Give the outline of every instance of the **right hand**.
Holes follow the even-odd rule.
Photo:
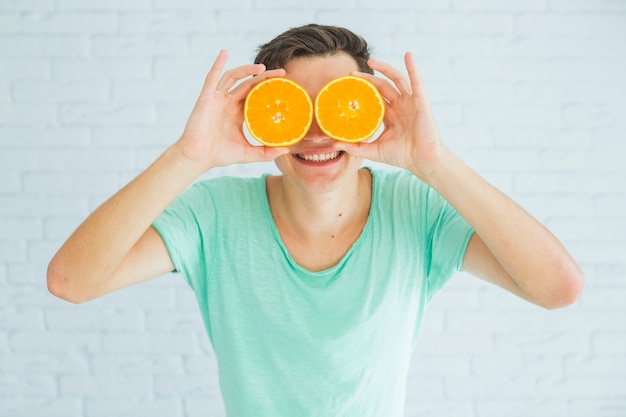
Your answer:
[[[228,70],[220,77],[227,60],[227,51],[221,50],[208,74],[199,97],[191,114],[181,137],[175,145],[186,159],[195,164],[203,171],[214,167],[227,166],[232,164],[270,161],[290,151],[286,148],[275,148],[251,145],[243,134],[243,102],[253,86],[267,78],[286,75],[284,69],[265,71],[264,64],[250,64]],[[232,88],[240,79],[255,76]]]

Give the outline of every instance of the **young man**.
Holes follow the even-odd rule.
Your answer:
[[[222,72],[228,56],[221,51],[208,75],[182,136],[146,170],[88,217],[57,253],[49,265],[48,283],[51,293],[73,302],[82,302],[176,269],[194,289],[219,366],[220,384],[228,416],[399,416],[403,414],[406,374],[427,302],[459,268],[545,308],[558,308],[576,301],[584,284],[581,271],[556,238],[526,212],[468,168],[440,140],[422,84],[410,53],[405,55],[406,74],[381,61],[370,59],[366,42],[344,28],[310,25],[289,30],[261,48],[256,63]],[[305,139],[289,148],[252,147],[242,134],[242,102],[255,84],[269,77],[287,77],[301,84],[313,98],[328,81],[347,74],[362,76],[374,83],[387,101],[384,133],[373,143],[345,144],[326,137],[314,122]],[[283,175],[257,178],[222,178],[198,183],[184,191],[202,173],[217,166],[274,160]],[[360,169],[363,158],[403,168],[397,173]],[[373,69],[387,78],[373,76]]]

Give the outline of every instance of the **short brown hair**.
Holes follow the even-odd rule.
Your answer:
[[[259,47],[255,62],[264,64],[267,69],[283,68],[291,60],[298,57],[317,56],[327,56],[345,52],[354,58],[360,71],[373,74],[373,70],[368,66],[367,62],[370,56],[370,49],[365,39],[349,30],[341,27],[313,24],[292,28],[279,35],[269,42]]]

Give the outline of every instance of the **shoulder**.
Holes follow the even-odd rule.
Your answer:
[[[227,176],[197,181],[194,183],[176,198],[168,208],[169,211],[184,212],[188,212],[197,214],[206,213],[228,212],[232,209],[241,208],[253,203],[256,200],[261,200],[264,188],[264,177],[250,178],[246,178]]]
[[[403,170],[371,170],[374,181],[374,188],[379,197],[387,199],[389,198],[420,199],[428,196],[431,188],[410,172]]]
[[[408,171],[399,169],[376,169],[368,168],[376,181],[386,186],[392,185],[409,186],[427,186],[420,179]]]
[[[430,217],[434,216],[437,217],[442,210],[446,209],[448,205],[438,192],[413,174],[404,170],[384,171],[386,170],[372,170],[372,174],[374,179],[374,192],[378,203],[383,207],[391,208],[395,211],[398,211],[405,215],[409,214],[414,215],[418,213]]]
[[[212,191],[218,192],[223,190],[232,189],[240,189],[253,187],[257,187],[265,180],[265,175],[258,177],[247,177],[225,176],[217,177],[198,181],[193,184],[191,188],[194,188],[199,190]]]
[[[265,176],[257,177],[245,177],[224,176],[198,181],[191,185],[184,193],[185,197],[193,199],[199,198],[205,199],[226,197],[231,200],[243,195],[251,193],[255,190],[261,190],[264,186]]]

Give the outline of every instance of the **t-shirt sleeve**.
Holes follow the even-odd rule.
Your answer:
[[[472,228],[458,212],[451,206],[433,189],[428,189],[427,196],[428,238],[428,245],[429,259],[427,273],[428,300],[446,285],[455,272],[461,270],[462,264],[469,241],[474,232]]]
[[[171,203],[163,213],[153,222],[152,226],[160,235],[164,242],[175,268],[175,272],[181,273],[195,292],[206,290],[206,282],[214,248],[216,221],[215,210],[209,189],[201,184],[194,184]]]

